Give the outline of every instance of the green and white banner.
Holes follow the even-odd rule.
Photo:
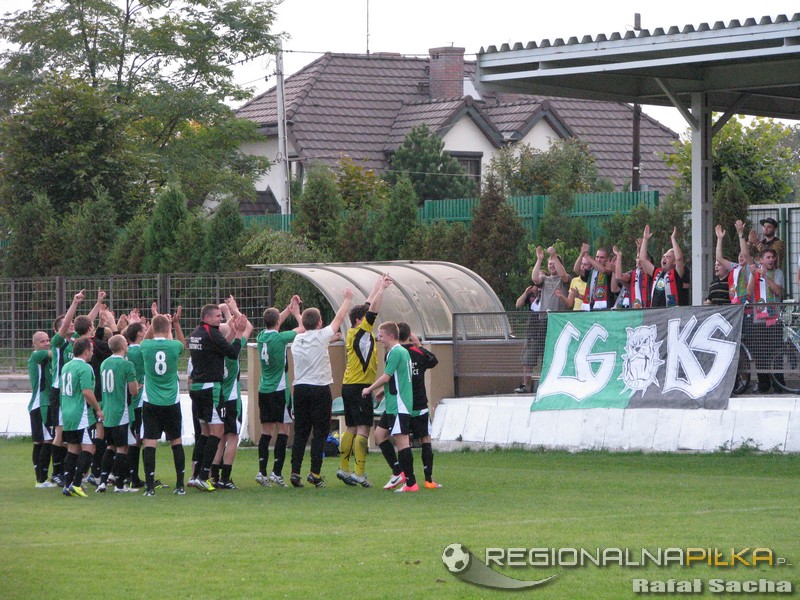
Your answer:
[[[725,409],[733,387],[737,368],[743,313],[741,304],[718,307],[677,307],[658,309],[560,313],[549,313],[542,376],[531,410],[548,410],[594,408],[692,408]]]

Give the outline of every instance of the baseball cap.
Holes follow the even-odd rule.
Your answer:
[[[770,224],[774,227],[778,228],[778,221],[775,219],[771,217],[760,220],[760,225]]]

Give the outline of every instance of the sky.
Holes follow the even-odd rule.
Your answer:
[[[666,2],[619,0],[600,2],[593,0],[572,0],[568,2],[529,0],[406,0],[399,2],[384,0],[285,0],[277,6],[278,19],[274,31],[288,34],[284,46],[284,72],[289,76],[327,51],[353,53],[386,52],[426,56],[430,48],[452,45],[465,48],[467,60],[473,60],[481,47],[553,39],[622,32],[633,28],[634,14],[640,12],[642,28],[651,29],[708,22],[739,20],[784,14],[790,17],[800,9],[797,1],[767,0],[757,3],[747,0],[673,0]],[[275,57],[263,57],[237,69],[236,81],[262,93],[274,85]],[[677,132],[686,130],[685,122],[676,109],[644,106],[643,110]],[[0,0],[0,12],[31,8],[32,0]]]

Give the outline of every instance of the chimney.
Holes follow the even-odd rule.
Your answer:
[[[464,48],[452,47],[442,47],[429,49],[430,59],[430,67],[429,71],[430,83],[430,95],[432,99],[443,98],[461,98],[464,94],[463,86],[464,72]]]

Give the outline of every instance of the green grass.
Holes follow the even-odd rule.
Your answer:
[[[339,459],[325,460],[326,489],[263,489],[253,481],[258,457],[254,448],[241,448],[233,474],[241,490],[207,495],[189,489],[183,498],[162,489],[154,499],[137,495],[91,494],[88,499],[62,497],[59,490],[34,489],[29,441],[1,439],[3,466],[0,482],[0,592],[1,598],[43,598],[63,596],[89,598],[500,598],[512,593],[473,587],[448,574],[439,557],[448,544],[461,541],[482,559],[485,547],[620,547],[653,549],[671,547],[768,547],[795,565],[791,567],[715,569],[705,566],[632,569],[618,566],[566,569],[547,587],[513,594],[542,599],[633,598],[631,579],[755,579],[788,580],[799,586],[800,543],[797,509],[800,504],[800,456],[765,454],[726,455],[630,454],[499,451],[436,455],[436,474],[445,489],[398,496],[381,490],[344,487],[333,475]],[[389,473],[379,452],[369,456],[369,472],[374,483],[383,485]],[[158,447],[158,476],[171,481],[171,453],[167,447]],[[518,579],[539,579],[555,571],[523,568],[510,572]]]

